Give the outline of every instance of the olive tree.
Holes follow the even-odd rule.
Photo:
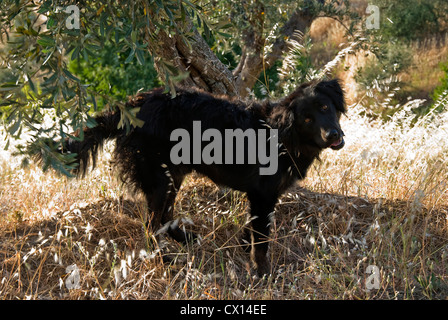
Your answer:
[[[114,0],[92,1],[47,0],[43,1],[21,0],[5,0],[0,2],[0,115],[8,133],[4,148],[8,146],[11,138],[16,138],[26,131],[28,135],[27,144],[19,149],[20,153],[30,155],[38,153],[43,155],[45,169],[51,166],[68,175],[74,164],[74,155],[63,155],[56,151],[73,130],[79,130],[80,136],[73,139],[83,139],[83,128],[96,125],[91,113],[98,110],[96,100],[100,97],[122,112],[121,126],[129,128],[143,124],[135,117],[138,110],[128,109],[123,101],[117,101],[103,92],[97,92],[69,71],[68,64],[71,60],[90,60],[107,44],[121,52],[129,52],[126,62],[135,60],[144,65],[148,52],[152,57],[158,74],[168,91],[175,92],[175,85],[192,86],[214,93],[247,98],[262,71],[272,67],[289,50],[291,42],[300,40],[300,34],[306,33],[314,19],[323,15],[342,21],[349,21],[348,31],[352,33],[358,16],[351,12],[348,1],[326,0],[244,0],[238,1],[216,0],[207,1],[169,0]],[[232,61],[224,58],[228,52],[232,57]]]

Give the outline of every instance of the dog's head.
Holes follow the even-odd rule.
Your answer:
[[[305,144],[320,149],[331,148],[335,150],[341,149],[344,145],[344,135],[339,122],[341,115],[346,112],[344,98],[344,94],[338,80],[333,80],[329,81],[313,82],[303,84],[296,90],[281,102],[288,108],[290,114],[293,118],[290,124],[294,129],[301,144]]]

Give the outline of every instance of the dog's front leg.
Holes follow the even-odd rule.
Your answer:
[[[267,253],[269,245],[270,222],[274,212],[274,208],[277,198],[267,197],[257,193],[247,194],[251,205],[252,227],[252,234],[251,238],[252,242],[251,254],[251,258],[255,264],[259,276],[272,273],[270,263],[267,257]]]

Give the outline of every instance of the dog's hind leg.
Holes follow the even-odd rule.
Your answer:
[[[185,244],[193,241],[197,237],[194,233],[190,232],[185,232],[179,228],[177,220],[173,220],[174,206],[175,199],[178,191],[182,183],[184,176],[181,174],[173,174],[169,171],[165,172],[170,179],[168,195],[164,211],[162,217],[161,221],[163,225],[168,225],[168,234],[175,240],[181,243]]]
[[[141,188],[145,195],[148,203],[148,208],[151,216],[147,223],[147,227],[151,227],[154,232],[158,231],[161,225],[173,239],[181,243],[185,243],[190,242],[196,238],[194,234],[189,232],[185,232],[180,229],[178,225],[177,220],[173,220],[174,204],[177,193],[182,183],[184,176],[181,174],[172,174],[168,167],[161,163],[150,163],[147,159],[146,165],[137,169]]]
[[[250,202],[250,209],[252,220],[251,224],[252,226],[251,238],[252,242],[251,251],[251,258],[255,264],[257,272],[260,276],[271,273],[270,263],[267,257],[267,253],[269,245],[268,239],[270,231],[270,224],[272,216],[274,212],[274,208],[277,201],[277,197],[264,195],[256,192],[248,192],[247,195]]]
[[[154,232],[158,230],[163,222],[165,213],[169,208],[169,201],[171,197],[171,191],[169,187],[169,182],[163,175],[163,173],[158,172],[145,177],[146,176],[141,176],[141,188],[146,197],[149,212],[150,216],[147,222],[147,227],[151,227]]]

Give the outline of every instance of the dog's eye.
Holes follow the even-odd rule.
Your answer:
[[[304,122],[305,120],[305,123],[311,123],[312,121],[312,119],[310,118],[305,118]]]
[[[323,109],[324,111],[328,109],[328,106],[327,105],[323,105],[322,107],[322,111]]]

